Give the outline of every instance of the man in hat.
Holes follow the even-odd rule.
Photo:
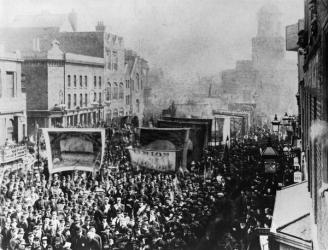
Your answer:
[[[87,250],[87,240],[85,236],[83,235],[82,231],[82,227],[78,226],[75,229],[75,233],[74,238],[72,235],[72,250]]]
[[[48,238],[45,236],[43,236],[41,240],[41,249],[43,250],[47,250],[48,244]]]
[[[53,248],[55,250],[61,250],[63,249],[62,245],[63,247],[63,243],[60,237],[56,236],[54,241]]]
[[[94,234],[90,231],[87,233],[86,248],[84,249],[91,250],[101,250],[101,247],[98,241],[94,238]]]
[[[103,245],[103,249],[105,250],[106,249],[110,249],[110,239],[112,238],[112,234],[110,232],[110,226],[108,225],[104,228],[106,229],[102,232],[101,237]]]

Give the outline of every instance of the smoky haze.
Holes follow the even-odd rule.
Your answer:
[[[236,60],[251,58],[251,38],[256,35],[256,14],[259,8],[270,0],[164,0],[55,0],[0,0],[0,20],[1,26],[8,26],[16,15],[27,14],[37,14],[43,11],[49,11],[53,13],[67,13],[74,9],[78,15],[78,31],[93,30],[96,22],[100,20],[104,21],[108,31],[115,33],[124,37],[126,46],[135,50],[148,60],[151,66],[161,67],[174,78],[182,80],[198,76],[218,74],[222,70],[233,67]],[[282,26],[294,23],[302,16],[302,0],[275,0],[274,2],[279,8],[283,15]],[[296,56],[292,55],[292,59],[296,60]]]

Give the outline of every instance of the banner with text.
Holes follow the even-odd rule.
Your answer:
[[[130,156],[132,164],[135,166],[139,166],[147,168],[165,172],[175,171],[176,167],[177,155],[177,151],[152,151],[135,148],[133,149],[129,149]]]

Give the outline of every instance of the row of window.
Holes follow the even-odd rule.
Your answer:
[[[83,107],[87,107],[88,105],[88,94],[79,94],[79,101],[78,98],[78,94],[72,94],[74,95],[68,94],[67,99],[67,103],[68,109],[72,109],[70,108],[78,106]],[[101,92],[99,93],[94,92],[93,95],[93,102],[103,103],[102,102],[102,94]],[[73,100],[72,99],[73,96]],[[73,101],[73,103],[71,102]]]
[[[68,88],[72,87],[76,88],[77,86],[77,75],[73,75],[73,80],[70,74],[69,76],[68,74],[67,79],[67,84]],[[79,87],[82,88],[87,88],[88,86],[88,76],[84,76],[84,78],[81,74],[79,77]],[[102,86],[102,78],[103,77],[99,76],[100,77],[94,76],[93,83],[93,87],[96,88],[98,87],[100,90]]]
[[[107,56],[107,69],[115,71],[119,70],[118,69],[118,52],[116,51],[107,50],[106,52]]]
[[[77,75],[73,75],[73,83],[71,75],[68,75],[67,78],[67,84],[68,88],[74,87],[75,89],[77,86]],[[84,81],[82,75],[80,75],[79,78],[79,87],[82,88],[87,88],[88,86],[88,76],[84,76]],[[97,76],[94,76],[93,85],[94,88],[97,88],[97,86],[100,90],[102,87],[102,78],[100,75],[97,79]],[[126,80],[125,88],[130,88],[131,86],[131,90],[134,90],[134,80]],[[137,90],[142,89],[143,89],[143,85],[142,80],[139,79],[139,75],[137,74],[136,73],[137,85]],[[119,83],[122,84],[123,86],[123,83]],[[107,84],[110,85],[110,83]]]

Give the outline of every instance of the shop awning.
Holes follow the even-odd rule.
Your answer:
[[[311,202],[310,195],[307,188],[308,182],[306,181],[293,185],[289,186],[279,191],[277,191],[270,233],[273,238],[277,241],[294,247],[300,247],[296,249],[311,249],[311,229],[310,216]]]

